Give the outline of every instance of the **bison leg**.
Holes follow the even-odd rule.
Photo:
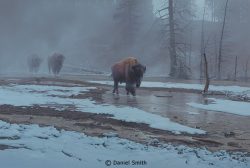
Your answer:
[[[131,83],[127,82],[126,85],[125,90],[126,88],[127,94],[128,96],[129,94],[130,92],[134,97],[135,95],[135,87],[133,83]]]
[[[118,81],[114,81],[114,86],[113,93],[115,93],[119,94],[118,91]]]
[[[135,88],[133,87],[134,88],[130,88],[130,93],[134,96],[136,96]]]
[[[135,88],[132,92],[131,90],[131,94],[134,96],[136,96]]]
[[[129,95],[129,90],[126,86],[126,94]]]

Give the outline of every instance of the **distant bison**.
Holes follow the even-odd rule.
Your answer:
[[[48,67],[50,74],[51,72],[55,75],[58,75],[63,65],[64,60],[65,58],[62,54],[58,53],[54,53],[53,55],[48,57]]]
[[[34,54],[33,54],[29,56],[27,61],[29,70],[29,72],[33,72],[37,73],[39,69],[42,62],[42,60],[38,55]]]
[[[146,70],[146,67],[139,63],[136,58],[130,57],[127,58],[121,61],[114,64],[111,69],[112,71],[112,75],[114,83],[114,86],[113,93],[117,93],[118,95],[118,83],[126,83],[126,87],[125,88],[128,94],[130,93],[135,96],[135,87],[140,87],[141,81]]]

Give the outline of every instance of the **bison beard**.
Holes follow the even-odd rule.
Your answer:
[[[130,93],[135,96],[135,86],[138,87],[140,86],[143,75],[145,73],[146,69],[147,68],[139,63],[138,63],[137,59],[133,58],[134,57],[129,57],[113,65],[111,69],[112,71],[112,75],[114,83],[114,86],[113,93],[117,93],[118,95],[118,83],[122,83],[124,82],[126,83],[126,87],[125,88],[128,94]]]
[[[50,74],[52,70],[52,72],[54,75],[58,75],[63,65],[63,64],[65,58],[62,54],[56,53],[53,54],[53,55],[48,58],[48,67]]]

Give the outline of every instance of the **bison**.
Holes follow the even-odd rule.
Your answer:
[[[63,63],[65,59],[65,58],[62,54],[58,53],[54,53],[53,55],[48,57],[48,68],[50,73],[51,73],[51,70],[54,75],[58,75],[63,65]]]
[[[116,63],[111,67],[112,75],[114,83],[114,86],[113,93],[119,93],[118,90],[118,83],[126,83],[126,87],[125,88],[128,94],[130,93],[135,96],[135,87],[140,87],[141,81],[146,70],[146,66],[143,65],[138,62],[136,58],[130,57],[127,58]]]
[[[30,72],[34,72],[37,73],[42,62],[42,60],[38,55],[34,54],[33,54],[29,56],[27,61],[29,69]]]

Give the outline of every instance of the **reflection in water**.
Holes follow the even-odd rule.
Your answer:
[[[133,107],[138,107],[138,105],[137,98],[135,96],[131,96],[127,95],[126,97],[127,103],[128,104]]]
[[[184,120],[187,123],[195,125],[202,125],[202,123],[210,123],[215,119],[216,115],[213,113],[208,112],[199,109],[193,108],[186,103],[192,102],[205,103],[209,103],[206,98],[199,94],[172,92],[174,93],[166,93],[171,96],[157,96],[163,92],[155,91],[146,91],[134,96],[123,94],[115,95],[117,94],[106,94],[102,97],[106,103],[112,104],[118,106],[129,106],[133,107],[159,115],[174,119],[181,122]]]
[[[136,96],[127,95],[119,94],[112,94],[111,98],[110,100],[110,95],[108,95],[110,94],[106,95],[106,98],[104,95],[104,98],[105,102],[118,106],[127,106],[129,105],[131,107],[136,107],[137,109],[138,105]],[[106,101],[107,100],[109,101]]]

